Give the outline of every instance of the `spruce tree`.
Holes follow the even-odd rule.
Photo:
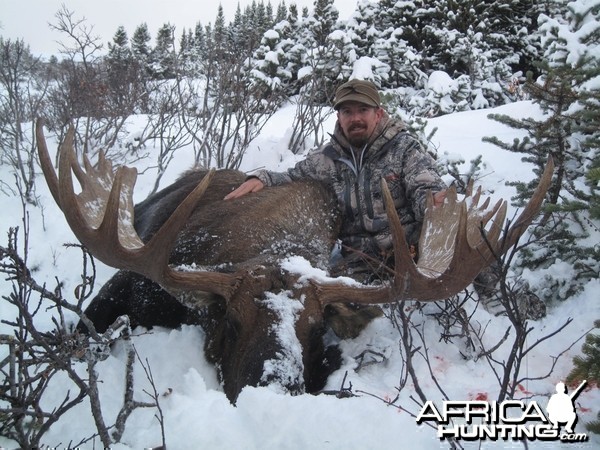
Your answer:
[[[217,84],[222,86],[227,83],[225,74],[227,73],[230,60],[230,43],[231,41],[229,31],[225,19],[223,8],[219,5],[215,22],[210,31],[210,40],[209,53],[206,60],[202,62],[206,68],[205,72],[213,84]],[[216,92],[222,92],[222,88],[218,88]]]
[[[540,119],[530,118],[515,120],[506,116],[492,116],[496,119],[510,126],[527,130],[528,136],[511,144],[503,143],[494,137],[487,140],[509,150],[526,154],[522,160],[535,164],[535,174],[540,174],[550,154],[553,158],[556,166],[554,178],[547,197],[548,209],[534,235],[541,240],[521,253],[521,265],[532,268],[547,267],[558,262],[569,263],[573,271],[561,270],[562,278],[557,275],[544,281],[545,285],[543,296],[548,299],[556,298],[565,299],[578,292],[589,279],[598,278],[600,269],[600,250],[589,232],[597,232],[600,225],[587,211],[572,207],[575,203],[590,204],[591,194],[584,189],[586,174],[593,173],[591,164],[598,159],[598,95],[600,87],[591,80],[598,79],[600,67],[600,37],[599,4],[585,0],[564,3],[565,18],[540,16],[540,30],[545,59],[537,65],[542,75],[538,80],[530,79],[526,87],[533,102],[539,106],[544,115]],[[516,183],[518,194],[516,200],[518,205],[522,205],[530,198],[537,180],[530,183]]]
[[[588,386],[600,386],[600,334],[590,333],[586,336],[585,342],[582,347],[583,356],[575,356],[573,359],[573,368],[567,377],[567,382],[572,383],[579,383],[586,379]],[[600,411],[597,411],[597,420],[586,424],[586,428],[590,431],[600,435]],[[594,325],[596,329],[600,328],[600,320],[597,320]]]
[[[249,44],[247,37],[248,27],[246,23],[247,19],[243,15],[239,4],[238,4],[234,18],[233,22],[229,25],[231,45],[236,49],[241,52],[248,52],[254,49],[249,46]]]
[[[490,41],[496,49],[502,52],[503,57],[509,61],[513,73],[520,74],[520,81],[524,81],[526,74],[530,72],[537,74],[534,62],[539,60],[541,56],[541,45],[537,32],[539,15],[543,12],[551,16],[558,15],[560,10],[557,6],[550,6],[555,2],[526,0],[496,1],[496,10],[491,17],[493,21],[493,28],[490,32]]]
[[[279,23],[284,20],[286,20],[287,14],[288,14],[288,10],[286,4],[284,0],[282,0],[278,5],[274,20],[275,23]]]
[[[381,89],[391,89],[400,87],[423,88],[425,81],[425,73],[423,69],[422,49],[419,35],[420,27],[415,25],[419,23],[420,16],[423,12],[420,1],[402,2],[397,2],[393,0],[359,2],[355,12],[345,26],[346,32],[353,45],[353,50],[356,54],[356,59],[363,57],[371,57],[379,68],[375,74],[377,83],[381,85]]]
[[[589,212],[591,217],[596,220],[600,220],[600,155],[597,155],[591,165],[590,169],[586,175],[587,182],[590,187],[590,193]]]
[[[150,62],[151,48],[149,44],[151,40],[151,36],[146,23],[141,23],[135,30],[131,40],[131,48],[133,56],[137,64],[149,73],[150,73],[150,68],[149,66]]]
[[[380,34],[378,23],[380,15],[381,5],[377,2],[359,2],[354,13],[344,25],[344,29],[354,47],[358,57],[363,56],[370,56],[374,45]]]
[[[464,76],[468,77],[470,92],[468,102],[472,108],[484,108],[506,103],[509,99],[507,95],[509,85],[520,57],[512,48],[514,29],[505,27],[507,20],[505,16],[510,10],[510,2],[493,0],[479,1],[474,0],[459,2],[439,0],[434,3],[434,12],[430,13],[432,19],[424,28],[426,46],[425,53],[431,67],[445,71],[454,79]],[[516,17],[512,17],[509,22],[511,27],[517,24]]]
[[[204,26],[198,21],[194,29],[193,42],[193,50],[195,65],[194,69],[196,73],[203,74],[203,69],[204,67],[203,62],[207,57],[209,53],[209,49],[207,45],[207,34]]]
[[[287,21],[291,23],[295,23],[299,20],[299,16],[297,6],[295,3],[292,3],[289,8],[288,12]]]
[[[194,34],[191,29],[187,30],[184,29],[180,39],[180,48],[179,52],[180,68],[182,73],[187,75],[194,76],[197,72],[197,54]]]
[[[156,39],[156,44],[151,54],[151,70],[153,77],[160,79],[167,79],[174,78],[176,74],[176,60],[174,32],[175,27],[167,23],[162,26],[158,31]]]
[[[141,77],[138,76],[138,72],[143,69],[135,63],[127,34],[123,26],[120,26],[115,34],[113,38],[113,42],[108,44],[109,51],[106,59],[108,75],[108,83],[110,91],[111,100],[110,105],[113,110],[113,114],[128,115],[133,113],[135,107],[139,100],[137,97],[140,95],[141,87],[139,83]]]
[[[267,32],[262,37],[261,44],[253,54],[252,67],[251,73],[256,82],[264,84],[269,89],[280,89],[289,92],[289,87],[293,78],[293,65],[287,60],[289,47],[288,49],[290,27],[288,21],[283,21]]]
[[[108,44],[108,50],[107,60],[112,70],[121,71],[125,69],[131,62],[132,52],[129,46],[129,40],[124,27],[119,26],[113,38],[113,42]]]
[[[314,11],[312,16],[312,20],[309,20],[308,24],[315,43],[318,46],[325,46],[329,35],[335,28],[340,14],[334,5],[334,0],[315,0],[314,7]]]

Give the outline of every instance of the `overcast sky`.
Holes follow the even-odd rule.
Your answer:
[[[56,54],[59,48],[55,41],[65,41],[65,37],[49,29],[48,23],[56,23],[55,15],[63,3],[69,11],[73,12],[75,19],[85,18],[88,25],[93,27],[94,34],[101,37],[104,45],[111,40],[120,24],[124,26],[130,38],[137,26],[144,22],[148,25],[150,32],[154,38],[158,29],[166,22],[176,26],[176,36],[180,35],[183,29],[193,28],[198,21],[204,24],[214,23],[219,3],[222,4],[227,22],[233,19],[238,3],[243,10],[253,0],[180,0],[0,0],[0,35],[5,39],[24,39],[34,54]],[[356,0],[335,0],[335,5],[340,13],[340,17],[344,19],[350,16],[356,5]],[[313,0],[286,0],[286,4],[296,3],[300,10],[306,5],[312,10]],[[272,5],[275,11],[280,0],[271,0]]]

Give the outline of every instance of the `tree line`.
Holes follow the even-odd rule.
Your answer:
[[[541,122],[497,117],[509,125],[523,128],[530,135],[519,143],[503,143],[493,136],[488,140],[506,149],[520,152],[541,171],[549,153],[554,157],[558,170],[550,201],[555,210],[546,222],[555,224],[555,233],[543,252],[535,251],[524,260],[536,267],[569,254],[584,280],[598,276],[598,251],[595,245],[587,245],[584,260],[577,248],[597,227],[598,211],[598,83],[599,1],[587,0],[541,2],[529,0],[492,1],[361,1],[351,18],[341,21],[332,0],[315,0],[312,10],[281,1],[276,7],[258,0],[242,10],[241,6],[229,23],[220,7],[214,22],[178,32],[173,24],[162,25],[153,39],[145,22],[136,27],[131,37],[119,26],[106,49],[87,22],[62,6],[51,26],[62,34],[61,56],[43,60],[34,56],[25,42],[0,39],[0,91],[1,163],[15,167],[16,186],[4,180],[0,187],[6,193],[22,192],[29,203],[35,203],[33,119],[44,116],[48,128],[62,138],[69,123],[76,124],[78,152],[93,154],[102,147],[116,162],[149,156],[155,159],[158,174],[154,189],[178,148],[192,148],[197,165],[238,168],[246,150],[272,115],[287,101],[297,108],[287,147],[295,153],[323,142],[326,134],[321,125],[328,114],[336,86],[351,77],[371,78],[381,89],[387,111],[403,118],[416,132],[423,130],[426,118],[464,110],[497,106],[517,100],[530,99],[548,114]],[[135,114],[147,117],[146,129],[134,139],[124,139],[127,120]],[[518,186],[521,201],[530,195],[533,184]],[[559,214],[570,216],[572,220],[551,220]],[[154,142],[151,156],[146,149],[146,142]],[[591,211],[593,221],[581,217]],[[561,298],[574,293],[569,287]]]

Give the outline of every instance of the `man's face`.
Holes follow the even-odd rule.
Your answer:
[[[367,143],[383,114],[383,110],[380,108],[369,106],[362,103],[349,101],[342,104],[338,110],[338,121],[345,135],[352,146],[357,147],[362,147]]]

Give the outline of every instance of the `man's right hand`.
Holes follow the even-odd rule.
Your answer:
[[[241,197],[249,193],[257,192],[263,189],[264,183],[258,178],[253,177],[248,179],[237,188],[230,193],[224,197],[224,200],[228,200]]]

